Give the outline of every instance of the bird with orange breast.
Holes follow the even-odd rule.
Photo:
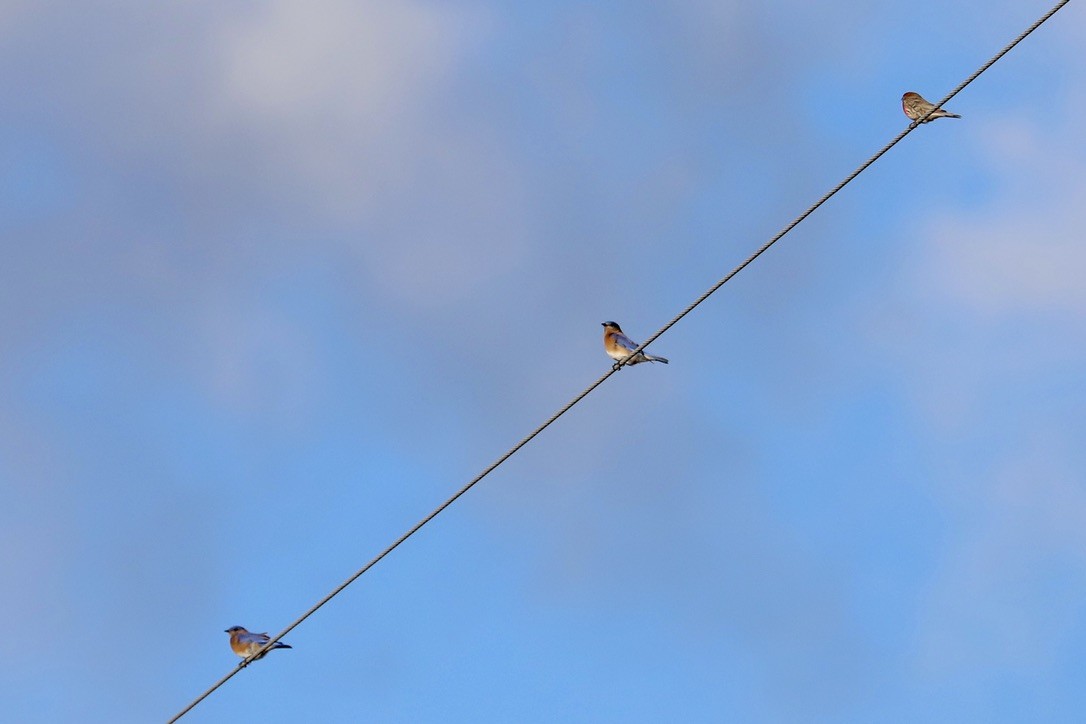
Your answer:
[[[609,321],[601,323],[604,329],[603,339],[605,351],[609,357],[616,360],[614,368],[619,369],[624,361],[628,366],[645,362],[659,362],[667,364],[668,360],[663,357],[649,355],[644,352],[639,352],[630,359],[630,354],[640,346],[626,336],[616,322]]]
[[[930,103],[917,93],[909,91],[902,96],[902,108],[905,115],[911,120],[916,121],[924,116],[930,111],[935,108],[934,104]],[[922,123],[927,123],[938,118],[961,118],[961,116],[950,112],[940,108],[931,113]]]
[[[243,659],[247,659],[261,649],[271,639],[267,633],[252,633],[240,626],[234,626],[224,631],[230,634],[230,646],[234,653]],[[277,641],[273,646],[256,657],[254,661],[262,658],[271,650],[282,648],[291,649],[290,645]]]

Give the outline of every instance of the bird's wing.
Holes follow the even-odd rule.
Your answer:
[[[254,643],[262,645],[266,643],[270,638],[267,634],[259,633],[247,633],[239,635],[239,640],[248,643]]]
[[[632,341],[632,340],[621,333],[615,333],[614,337],[615,343],[627,350],[632,352],[633,350],[637,349],[638,345]]]

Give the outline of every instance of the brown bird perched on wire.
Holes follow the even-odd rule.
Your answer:
[[[628,358],[639,345],[626,336],[616,322],[609,321],[601,323],[604,328],[603,342],[607,355],[616,361],[615,368],[620,367],[620,363]],[[643,352],[639,352],[626,363],[632,365],[644,362],[659,362],[667,364],[668,360],[663,357],[649,355]]]
[[[935,107],[934,104],[930,103],[917,93],[909,91],[902,96],[902,108],[905,115],[911,120],[915,121],[921,118]],[[922,122],[926,123],[939,118],[961,118],[961,116],[950,112],[940,108],[936,110]]]
[[[244,659],[248,658],[261,649],[271,639],[267,633],[252,633],[240,626],[234,626],[224,631],[230,634],[230,647],[236,655]],[[282,648],[292,648],[290,645],[277,641],[272,647],[254,659],[254,661],[262,658],[271,650]]]

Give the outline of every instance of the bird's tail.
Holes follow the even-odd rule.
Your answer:
[[[959,118],[963,117],[959,114],[956,114],[940,109],[932,116],[939,116],[949,118]]]
[[[649,361],[654,362],[660,362],[665,364],[669,363],[667,358],[645,354],[645,358]]]
[[[289,649],[293,647],[292,646],[281,642],[276,642],[273,648],[285,648]]]

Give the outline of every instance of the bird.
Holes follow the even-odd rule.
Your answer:
[[[902,108],[905,115],[911,120],[916,121],[921,118],[935,107],[934,104],[930,103],[917,93],[909,91],[902,96]],[[961,116],[950,112],[940,108],[933,111],[929,117],[921,122],[926,123],[936,119],[944,117],[949,118],[961,118]]]
[[[224,631],[230,634],[230,646],[234,653],[245,660],[261,649],[271,639],[267,633],[252,633],[241,626],[232,626]],[[270,650],[281,648],[291,649],[290,645],[277,641],[271,647],[252,660],[262,659]]]
[[[616,361],[614,367],[617,371],[621,365],[639,345],[626,336],[615,321],[607,321],[602,323],[604,330],[603,341],[606,354]],[[643,352],[639,352],[626,363],[632,365],[648,361],[668,364],[668,358],[650,355]]]

